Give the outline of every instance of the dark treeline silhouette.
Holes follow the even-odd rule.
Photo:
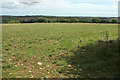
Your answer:
[[[2,23],[118,23],[119,22],[116,17],[64,17],[50,16],[2,16]]]

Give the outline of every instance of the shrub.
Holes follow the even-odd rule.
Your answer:
[[[105,19],[103,19],[102,18],[101,23],[109,23],[109,20]]]
[[[92,21],[94,23],[99,23],[100,21],[101,20],[97,18],[93,18]]]
[[[7,23],[20,23],[20,21],[18,20],[12,20]]]
[[[120,22],[116,19],[114,19],[110,22],[113,23],[117,23]]]

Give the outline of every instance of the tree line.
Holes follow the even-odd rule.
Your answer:
[[[24,20],[26,19],[14,20],[10,20],[5,22],[3,19],[3,23],[119,23],[119,21],[117,19],[113,18],[112,20],[108,19],[100,19],[98,18],[86,19],[72,18],[30,18],[32,19]]]

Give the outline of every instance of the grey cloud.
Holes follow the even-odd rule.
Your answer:
[[[19,7],[19,3],[11,2],[5,2],[3,3],[2,4],[2,8],[13,9],[14,8],[18,8]]]
[[[28,5],[33,5],[37,3],[40,3],[38,2],[20,2],[21,4]]]
[[[41,2],[43,0],[24,0],[26,1],[22,0],[20,2],[20,3],[26,5],[34,5]]]
[[[43,0],[24,0],[26,1],[22,0],[18,0],[16,1],[6,2],[2,2],[2,8],[13,9],[19,8],[20,6],[29,5],[27,6],[31,5],[34,5],[41,2]]]

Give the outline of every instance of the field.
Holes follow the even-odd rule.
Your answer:
[[[118,77],[117,56],[117,49],[118,29],[118,25],[116,24],[95,24],[69,23],[37,23],[31,24],[33,23],[29,24],[3,24],[2,27],[3,28],[2,35],[2,46],[3,64],[2,68],[3,68],[2,74],[3,72],[3,78],[42,78],[40,77],[47,78],[73,78],[77,77],[84,78],[111,78]]]

